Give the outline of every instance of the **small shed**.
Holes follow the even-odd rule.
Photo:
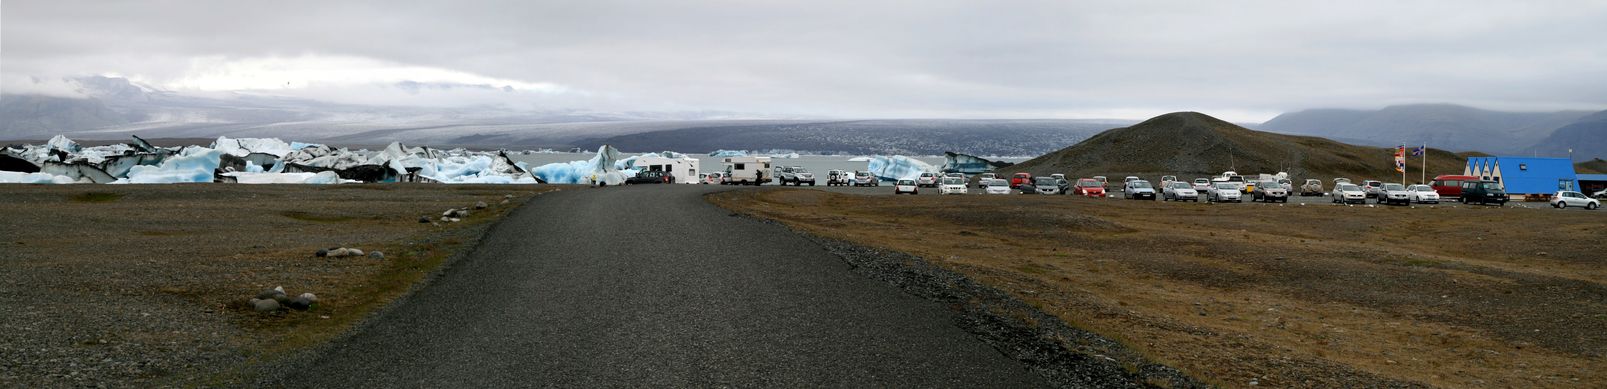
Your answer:
[[[1497,156],[1495,157],[1472,157],[1468,159],[1463,175],[1480,177],[1482,179],[1493,180],[1500,183],[1510,195],[1549,195],[1561,190],[1577,190],[1578,180],[1572,162],[1566,158],[1552,158]]]

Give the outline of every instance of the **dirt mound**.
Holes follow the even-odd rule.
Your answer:
[[[1231,169],[1242,174],[1288,172],[1294,178],[1318,178],[1326,181],[1333,177],[1347,177],[1354,180],[1399,178],[1399,174],[1393,168],[1394,149],[1352,145],[1317,137],[1285,135],[1251,130],[1198,112],[1177,112],[1159,116],[1129,127],[1109,130],[1080,143],[1018,164],[1006,170],[1010,172],[1029,172],[1036,175],[1062,173],[1075,177],[1104,175],[1118,181],[1120,176],[1133,175],[1154,179],[1161,175],[1175,174],[1186,178],[1211,176]],[[1447,151],[1429,150],[1429,177],[1439,174],[1460,174],[1466,159]],[[1422,161],[1421,157],[1410,157],[1407,180],[1415,183]]]
[[[1575,164],[1575,169],[1577,173],[1586,174],[1607,174],[1607,161],[1600,158],[1596,158],[1589,161],[1582,162]]]

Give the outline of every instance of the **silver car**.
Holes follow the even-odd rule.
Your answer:
[[[1176,181],[1172,181],[1164,188],[1162,197],[1163,201],[1190,201],[1199,202],[1199,195],[1192,185],[1186,182]]]
[[[1410,199],[1411,193],[1407,191],[1404,185],[1397,183],[1385,183],[1380,185],[1376,195],[1376,202],[1379,204],[1392,204],[1409,205],[1411,201]]]
[[[1357,185],[1346,182],[1336,185],[1330,193],[1334,203],[1358,204],[1365,203],[1367,196],[1364,190]]]
[[[1208,193],[1207,200],[1211,202],[1242,202],[1242,193],[1239,188],[1238,184],[1231,182],[1218,182],[1213,184],[1212,188]]]
[[[1407,189],[1410,194],[1410,200],[1414,203],[1431,203],[1436,204],[1440,202],[1440,196],[1430,185],[1411,185]]]
[[[1130,199],[1147,200],[1156,200],[1158,197],[1153,187],[1148,181],[1139,179],[1126,181],[1123,191],[1124,198]]]

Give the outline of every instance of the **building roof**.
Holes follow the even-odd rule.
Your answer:
[[[1504,156],[1494,157],[1473,157],[1468,160],[1469,166],[1487,165],[1492,163],[1500,169],[1501,181],[1507,192],[1521,194],[1552,193],[1558,191],[1559,180],[1578,180],[1572,162],[1566,158],[1547,158]]]
[[[1607,174],[1576,174],[1578,181],[1607,181]]]

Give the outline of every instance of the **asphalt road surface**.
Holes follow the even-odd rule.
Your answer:
[[[639,185],[591,190],[566,190],[537,197],[491,230],[481,247],[446,271],[440,279],[284,378],[284,385],[316,387],[684,386],[1045,387],[1039,376],[955,326],[954,312],[852,272],[842,260],[785,228],[740,217],[704,202],[702,194],[731,187],[699,185]]]

